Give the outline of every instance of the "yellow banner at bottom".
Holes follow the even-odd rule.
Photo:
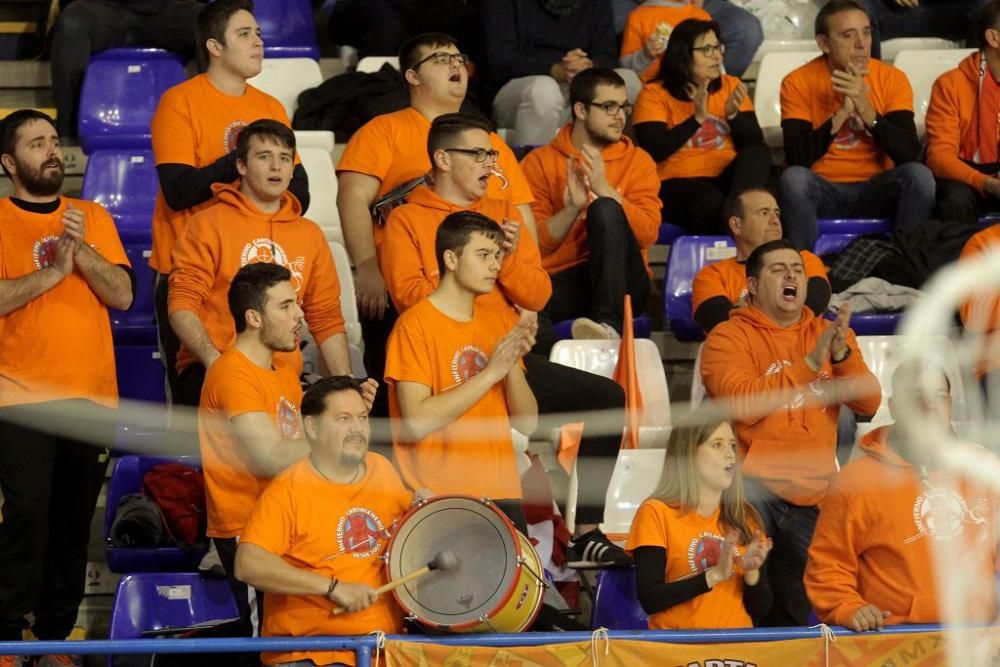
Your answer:
[[[384,656],[388,667],[594,667],[635,667],[639,665],[654,665],[660,667],[787,667],[791,665],[813,667],[925,667],[948,664],[943,632],[924,633],[862,633],[838,636],[829,642],[821,637],[767,642],[686,644],[617,639],[578,642],[521,647],[456,646],[402,641],[386,641]],[[966,649],[978,645],[977,660],[994,653],[998,632],[997,627],[949,632],[951,639],[961,642]]]

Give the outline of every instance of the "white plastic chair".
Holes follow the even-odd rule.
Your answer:
[[[356,297],[350,261],[345,247],[338,242],[329,242],[329,247],[333,257],[341,289],[340,303],[342,315],[345,321],[345,326],[352,369],[355,377],[365,377],[367,374],[364,367],[363,359],[364,343],[362,337],[362,331],[356,301]]]
[[[767,145],[772,148],[780,148],[784,145],[781,124],[780,90],[782,82],[786,75],[816,57],[818,51],[798,51],[794,52],[772,52],[765,55],[761,61],[754,96],[754,108]]]
[[[298,151],[301,162],[306,171],[309,180],[310,204],[305,216],[319,225],[323,230],[328,241],[343,243],[343,235],[336,203],[338,187],[332,159],[329,152],[319,148],[305,147]]]
[[[820,50],[814,38],[805,38],[801,39],[765,39],[755,53],[752,62],[761,62],[764,57],[770,53],[795,52],[812,52],[818,54]]]
[[[699,344],[694,365],[691,385],[690,410],[696,410],[704,399],[706,394],[706,390],[703,384],[701,376],[700,367],[703,344]]]
[[[654,490],[660,478],[664,462],[665,449],[638,449],[636,450],[622,450],[619,455],[607,493],[604,519],[602,529],[612,540],[621,541],[626,538],[637,510],[641,504]]]
[[[903,37],[882,41],[881,46],[881,59],[886,62],[893,62],[900,52],[907,51],[947,50],[961,48],[958,43],[940,37]]]
[[[918,51],[909,50],[900,52],[896,57],[894,63],[909,79],[914,95],[914,119],[918,136],[922,138],[925,130],[925,119],[933,85],[940,75],[958,66],[960,61],[976,50],[973,49],[945,49]]]
[[[296,140],[296,145],[297,149],[310,148],[319,148],[331,154],[334,149],[335,143],[334,133],[330,131],[320,130],[307,131],[297,130],[294,133]]]
[[[309,58],[264,58],[261,73],[249,80],[250,84],[278,99],[285,108],[288,117],[292,118],[297,107],[297,98],[302,91],[319,85],[324,81],[318,62]]]
[[[393,56],[385,57],[368,56],[359,60],[356,71],[366,73],[377,73],[385,63],[391,64],[398,72],[400,66],[398,57]]]

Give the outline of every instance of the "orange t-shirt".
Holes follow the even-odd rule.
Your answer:
[[[622,58],[644,48],[646,42],[652,33],[665,25],[667,38],[676,25],[685,20],[692,19],[709,21],[713,18],[703,9],[691,3],[686,2],[670,6],[645,4],[635,8],[629,13],[622,39],[622,44],[620,53]],[[662,53],[641,73],[640,77],[645,83],[657,77],[662,57]]]
[[[156,164],[182,164],[200,168],[207,166],[235,149],[239,132],[250,123],[263,118],[273,119],[291,126],[283,105],[275,98],[249,85],[243,96],[231,96],[218,91],[209,81],[206,74],[201,74],[171,88],[162,95],[151,123],[152,144]],[[182,211],[174,211],[168,207],[161,192],[157,195],[153,218],[153,245],[150,266],[161,274],[172,271],[171,253],[191,214],[212,202],[207,203]]]
[[[208,520],[206,533],[210,537],[228,538],[238,536],[244,529],[254,504],[270,480],[256,476],[248,464],[248,454],[231,433],[228,421],[240,415],[257,412],[267,413],[284,440],[301,437],[299,408],[303,394],[298,376],[288,365],[279,365],[271,369],[260,368],[235,347],[226,351],[207,371],[202,391],[199,412],[199,442],[205,481]]]
[[[398,311],[403,312],[436,289],[440,279],[435,247],[436,232],[445,217],[454,211],[473,210],[501,224],[505,219],[522,222],[522,215],[510,201],[484,197],[466,209],[445,200],[425,186],[420,186],[413,191],[407,203],[393,210],[386,225],[382,250],[379,261],[391,297]],[[477,303],[486,303],[509,308],[511,303],[532,311],[543,310],[551,294],[551,280],[542,266],[538,247],[531,233],[523,228],[514,254],[505,256],[493,291],[477,298]]]
[[[1000,290],[987,288],[977,293],[960,307],[960,315],[963,326],[970,331],[992,334],[984,337],[979,352],[979,358],[975,369],[977,377],[981,377],[1000,368],[1000,360],[995,353],[991,354],[1000,344],[996,339],[1000,334]],[[961,253],[960,260],[968,260],[992,249],[1000,249],[1000,225],[993,225],[976,233],[967,241]]]
[[[19,308],[0,317],[0,407],[62,399],[87,399],[108,407],[117,406],[118,396],[112,336],[107,307],[94,292],[79,270],[75,270],[56,286]],[[0,279],[11,280],[26,276],[53,263],[57,241],[63,231],[62,217],[69,205],[84,212],[86,242],[111,264],[130,266],[111,217],[100,205],[93,202],[61,197],[57,210],[49,214],[32,213],[21,209],[7,197],[0,200]]]
[[[308,458],[298,462],[277,476],[262,494],[254,508],[240,542],[253,544],[281,558],[293,567],[350,583],[367,584],[375,589],[387,582],[382,557],[390,530],[412,501],[412,494],[404,488],[391,463],[378,454],[368,453],[365,458],[366,471],[361,479],[351,484],[333,483],[317,473]],[[323,635],[361,635],[377,630],[396,635],[402,631],[402,613],[391,594],[381,594],[373,605],[362,611],[334,616],[330,612],[335,605],[323,596],[289,595],[268,592],[264,597],[263,637],[301,637]],[[292,650],[284,652],[263,652],[262,659],[265,664],[310,660],[321,666],[335,661],[355,665],[353,651],[315,651]]]
[[[811,166],[812,171],[830,182],[857,182],[866,180],[894,166],[893,162],[881,149],[859,119],[853,118],[843,124],[839,133],[832,140],[825,154]],[[842,98],[833,90],[831,75],[824,56],[819,56],[786,76],[782,83],[780,95],[782,121],[793,119],[808,121],[814,129],[824,124],[842,105]],[[906,75],[891,65],[872,58],[869,62],[869,72],[863,79],[870,88],[870,100],[877,113],[883,115],[896,111],[913,111],[913,93]]]
[[[725,104],[731,93],[741,83],[737,77],[723,75],[721,88],[708,96],[707,107],[709,116],[694,135],[679,149],[657,165],[659,179],[706,177],[717,177],[737,155],[725,113]],[[648,122],[664,123],[670,128],[680,125],[694,115],[694,102],[677,100],[658,82],[646,84],[638,98],[633,119],[633,125]],[[740,106],[739,112],[754,111],[750,96],[746,96]]]
[[[720,511],[716,510],[710,517],[703,517],[693,510],[685,513],[656,499],[647,499],[639,508],[633,521],[625,549],[630,552],[645,546],[664,548],[668,554],[664,581],[670,583],[692,576],[698,576],[717,564],[725,532],[720,524]],[[650,616],[648,625],[652,629],[691,629],[752,628],[752,622],[743,605],[743,568],[737,564],[731,577],[713,587],[710,591]],[[735,553],[740,554],[740,545]]]
[[[411,489],[428,488],[440,493],[485,496],[495,499],[517,499],[521,497],[521,486],[511,438],[504,382],[496,384],[457,420],[417,442],[403,441],[399,435],[397,424],[393,424],[393,449],[395,462],[405,483]],[[508,307],[492,308],[477,302],[472,320],[463,323],[444,315],[427,299],[423,299],[400,316],[388,342],[385,380],[389,386],[390,415],[394,420],[402,417],[397,396],[397,382],[415,382],[429,387],[435,396],[458,386],[485,368],[498,341],[516,325],[517,318]],[[470,429],[479,429],[484,435],[476,438],[469,437]]]
[[[430,159],[427,153],[427,140],[432,122],[412,106],[398,111],[377,116],[363,126],[351,137],[337,166],[337,173],[350,171],[364,174],[380,179],[376,200],[396,187],[425,174],[431,169]],[[486,197],[509,200],[516,206],[532,203],[533,196],[513,152],[496,133],[490,133],[491,146],[501,153],[495,167],[504,176],[490,178]],[[377,252],[380,252],[384,231],[379,224],[373,229]]]
[[[706,301],[714,297],[723,296],[734,304],[747,294],[746,283],[746,262],[739,262],[733,257],[704,266],[696,275],[692,283],[692,314]],[[827,279],[825,267],[819,257],[808,251],[802,251],[801,254],[807,278],[817,277]]]
[[[236,333],[228,302],[228,291],[235,274],[245,265],[258,262],[276,263],[290,269],[293,285],[310,331],[318,344],[346,329],[340,307],[340,285],[333,259],[323,232],[315,223],[302,217],[299,201],[288,192],[283,196],[279,212],[272,214],[261,212],[234,186],[218,183],[214,188],[218,202],[192,216],[174,250],[174,269],[171,273],[168,308],[170,313],[187,310],[197,314],[216,348],[225,351],[235,343]],[[196,361],[194,355],[182,344],[177,357],[178,372]],[[275,353],[277,357],[299,369],[302,365],[301,351]]]

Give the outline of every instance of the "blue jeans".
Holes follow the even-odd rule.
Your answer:
[[[811,606],[806,593],[803,580],[808,550],[818,517],[819,509],[815,506],[800,506],[792,504],[775,495],[754,479],[745,479],[744,486],[747,498],[758,511],[764,524],[764,531],[774,544],[766,562],[766,572],[773,595],[773,602],[770,612],[762,619],[754,619],[756,625],[767,627],[783,627],[802,626],[807,624]]]
[[[806,167],[796,166],[787,168],[780,178],[778,185],[778,200],[781,208],[785,236],[801,249],[812,249],[818,234],[817,218],[894,218],[894,227],[903,231],[919,227],[930,217],[935,203],[935,182],[931,171],[923,164],[909,162],[883,172],[866,181],[847,183],[835,183],[819,176]]]
[[[720,26],[721,33],[720,40],[727,45],[724,61],[727,74],[740,77],[751,63],[754,55],[764,38],[762,27],[758,19],[748,11],[726,0],[705,0],[704,8]],[[624,30],[628,14],[641,4],[635,0],[612,0],[612,5],[616,35],[621,35]]]

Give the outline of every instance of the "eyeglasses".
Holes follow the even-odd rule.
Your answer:
[[[709,44],[699,47],[692,48],[692,52],[699,52],[706,57],[710,57],[716,54],[716,53],[724,55],[726,48],[724,43],[717,43],[715,44]]]
[[[595,106],[601,108],[604,112],[610,116],[616,115],[622,110],[626,115],[630,115],[634,109],[634,105],[631,103],[620,103],[612,101],[611,101],[601,103],[595,102],[588,102],[588,106]]]
[[[445,148],[445,152],[454,152],[474,156],[475,161],[478,163],[482,163],[487,161],[494,162],[498,160],[500,154],[499,151],[492,149],[489,150],[481,148],[470,149],[464,148]]]
[[[466,66],[471,58],[467,54],[444,52],[434,52],[424,58],[413,65],[411,69],[416,69],[421,65],[429,61],[433,61],[436,65],[446,65],[450,66],[453,62],[457,62],[461,66]]]

